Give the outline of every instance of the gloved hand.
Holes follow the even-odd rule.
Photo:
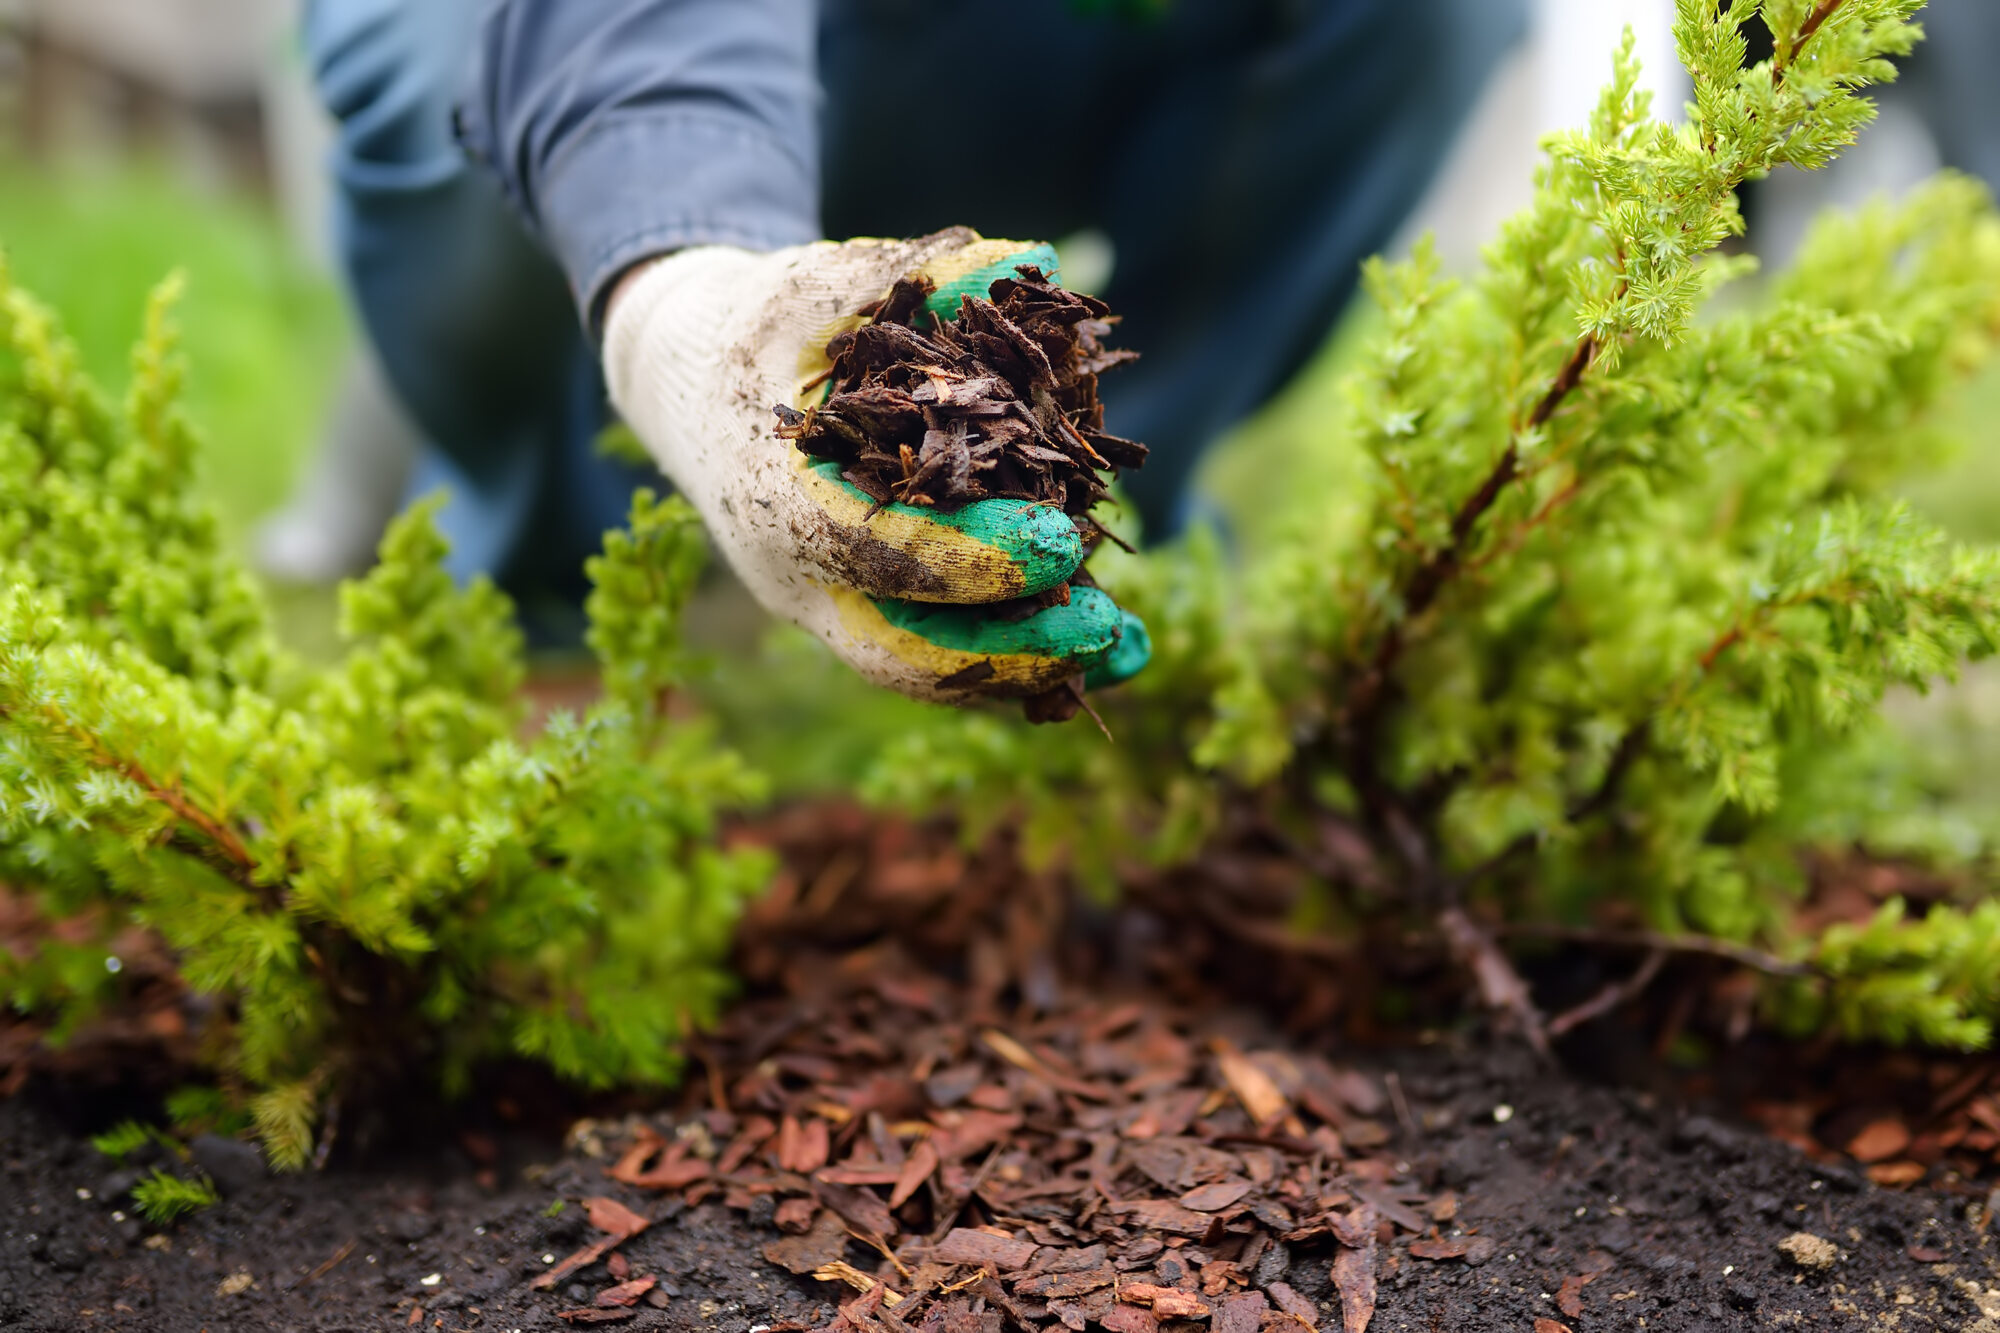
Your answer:
[[[978,695],[1033,696],[1082,672],[1092,686],[1114,683],[1139,671],[1150,653],[1143,625],[1096,588],[1073,587],[1070,603],[1021,616],[995,615],[987,605],[1039,593],[1069,580],[1083,556],[1081,541],[1068,515],[1046,506],[989,498],[948,514],[895,503],[880,510],[831,463],[815,463],[775,433],[774,404],[803,408],[820,397],[814,385],[829,367],[824,349],[833,335],[866,321],[856,311],[882,297],[897,279],[920,271],[937,285],[931,308],[955,315],[962,292],[984,297],[990,284],[1024,262],[1055,271],[1051,248],[985,239],[956,228],[913,241],[824,242],[767,253],[703,246],[650,262],[621,281],[608,308],[604,358],[612,402],[669,479],[703,516],[713,540],[756,599],[773,614],[809,629],[866,679],[914,697],[956,703]]]

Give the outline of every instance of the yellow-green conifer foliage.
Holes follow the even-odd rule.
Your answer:
[[[16,1007],[58,1014],[57,1038],[114,984],[105,943],[127,922],[152,928],[174,948],[189,986],[215,999],[205,1044],[224,1083],[246,1099],[275,1162],[303,1162],[327,1101],[417,1069],[459,1086],[476,1060],[509,1053],[543,1059],[566,1078],[595,1085],[665,1080],[676,1072],[678,1039],[712,1012],[727,987],[720,963],[739,904],[767,875],[766,858],[717,848],[720,810],[755,795],[759,784],[702,724],[667,715],[665,700],[684,672],[678,623],[704,555],[699,523],[681,502],[637,495],[630,522],[593,564],[592,638],[611,685],[605,702],[525,736],[522,648],[506,599],[488,585],[453,586],[427,504],[394,523],[373,572],[342,589],[343,658],[310,672],[279,652],[260,593],[218,538],[215,519],[194,491],[195,440],[175,405],[181,377],[168,320],[172,283],[155,299],[122,409],[84,379],[54,317],[0,276],[0,877],[37,894],[49,918],[94,920],[92,940],[47,942],[31,957],[0,956],[0,991]]]
[[[1654,119],[1627,39],[1588,127],[1548,137],[1533,204],[1507,224],[1470,281],[1447,280],[1429,250],[1367,270],[1378,328],[1319,447],[1362,454],[1369,494],[1270,498],[1292,526],[1275,557],[1232,580],[1204,544],[1105,568],[1105,583],[1152,622],[1163,651],[1127,694],[1099,698],[1119,745],[975,718],[915,735],[888,757],[879,786],[895,797],[1026,811],[1034,851],[1077,865],[1183,859],[1218,827],[1259,828],[1325,882],[1338,913],[1476,914],[1543,925],[1611,922],[1691,945],[1717,940],[1762,946],[1808,975],[1771,989],[1776,1014],[1803,1027],[1832,1021],[1850,1035],[1978,1046],[2000,1018],[2000,913],[1990,904],[1942,905],[1913,920],[1895,903],[1868,929],[1797,939],[1788,927],[1804,846],[1866,844],[1922,814],[1922,794],[1900,778],[1877,708],[1891,686],[1924,687],[2000,646],[2000,552],[1955,545],[1888,496],[1895,474],[1932,449],[1926,410],[2000,335],[2000,224],[1982,186],[1947,176],[1903,202],[1822,221],[1790,270],[1753,284],[1754,261],[1717,252],[1743,229],[1737,187],[1776,169],[1823,166],[1874,116],[1863,91],[1913,47],[1920,0],[1678,0],[1674,33],[1693,88],[1684,124]],[[1743,26],[1760,14],[1776,38],[1773,58],[1747,64]]]

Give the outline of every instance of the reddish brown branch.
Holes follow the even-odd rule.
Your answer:
[[[1844,0],[1822,0],[1801,27],[1792,48],[1793,58],[1803,48],[1842,4]]]
[[[1376,709],[1403,644],[1402,626],[1424,614],[1463,564],[1465,550],[1475,529],[1508,486],[1521,476],[1519,441],[1512,439],[1483,480],[1452,516],[1448,540],[1417,567],[1406,588],[1400,614],[1384,633],[1363,674],[1349,693],[1348,714],[1361,720]],[[1595,358],[1598,346],[1594,336],[1585,336],[1576,345],[1529,416],[1526,429],[1538,429],[1546,423],[1578,384]]]
[[[40,710],[47,723],[86,748],[90,764],[121,776],[144,789],[148,797],[166,807],[181,821],[201,834],[241,873],[253,870],[256,862],[238,835],[227,824],[202,810],[177,789],[157,782],[138,761],[116,756],[94,735],[77,725],[58,709],[46,706]],[[0,719],[8,716],[7,710],[0,709]]]
[[[1636,998],[1650,985],[1664,965],[1668,955],[1665,950],[1650,950],[1634,974],[1624,981],[1610,983],[1591,998],[1552,1018],[1547,1025],[1550,1038],[1559,1038],[1576,1027],[1609,1013]]]
[[[1532,1048],[1543,1057],[1549,1056],[1548,1030],[1528,987],[1491,932],[1472,920],[1462,907],[1453,904],[1440,913],[1437,921],[1453,958],[1474,976],[1483,1003],[1489,1008],[1512,1019]]]
[[[1792,963],[1766,951],[1706,936],[1672,935],[1654,931],[1565,926],[1553,923],[1517,922],[1501,926],[1500,933],[1507,936],[1546,939],[1606,948],[1630,948],[1674,954],[1713,957],[1772,977],[1808,977],[1816,974],[1806,964]]]

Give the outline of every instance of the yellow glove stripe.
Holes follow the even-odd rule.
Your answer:
[[[1036,695],[1054,688],[1078,670],[1075,664],[1062,659],[1030,655],[989,654],[948,648],[891,624],[868,597],[847,587],[828,587],[843,628],[858,641],[879,647],[933,686],[985,663],[993,669],[990,676],[981,671],[978,680],[967,685],[967,694]]]
[[[870,541],[918,564],[935,576],[935,587],[951,594],[944,598],[920,585],[874,586],[863,590],[916,601],[995,602],[1023,596],[1029,591],[1026,571],[1007,551],[949,525],[918,509],[893,505],[868,514],[874,504],[859,490],[814,470],[810,458],[798,452],[794,468],[800,484],[813,504],[851,535],[844,576],[869,563],[863,546]]]

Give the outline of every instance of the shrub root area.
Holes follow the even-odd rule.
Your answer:
[[[1794,1144],[1667,1091],[1586,1081],[1477,1026],[1441,1027],[1417,1044],[1358,1043],[1336,1000],[1344,965],[1256,944],[1243,924],[1225,932],[1160,884],[1111,909],[1080,909],[1057,883],[1022,871],[1002,841],[969,856],[948,835],[822,806],[783,813],[751,835],[777,843],[789,869],[740,932],[745,995],[695,1047],[686,1084],[663,1105],[595,1107],[557,1142],[531,1132],[554,1115],[509,1092],[452,1107],[442,1132],[415,1105],[350,1111],[342,1148],[323,1171],[273,1178],[241,1144],[197,1139],[191,1156],[221,1187],[222,1203],[163,1229],[140,1221],[127,1194],[143,1162],[109,1163],[83,1139],[110,1114],[74,1071],[36,1071],[0,1109],[0,1329],[560,1329],[599,1325],[740,1333],[1395,1333],[1994,1328],[2000,1320],[2000,1268],[1985,1223],[1986,1184],[1918,1162],[1919,1189],[1902,1160],[1927,1154],[1925,1106],[1967,1138],[1988,1105],[1989,1065],[1925,1066],[1855,1055],[1862,1092],[1787,1082],[1804,1063],[1715,1068],[1707,1086],[1799,1140]],[[1600,1072],[1644,1049],[1643,1014],[1593,1019],[1558,1049]],[[1202,891],[1228,904],[1256,875],[1218,867]],[[1811,1133],[1829,1125],[1852,1138],[1836,1158]]]

